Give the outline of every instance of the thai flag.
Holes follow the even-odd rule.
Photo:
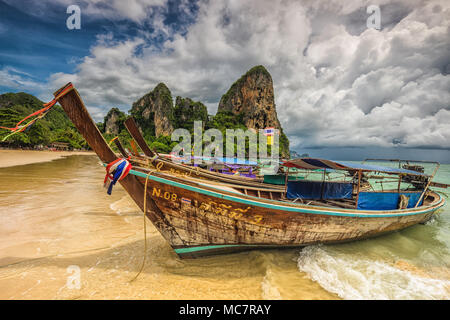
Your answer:
[[[182,197],[182,199],[181,199],[183,203],[190,205],[191,205],[191,200],[187,198]]]
[[[269,128],[265,128],[264,131],[264,135],[269,136],[273,136],[275,133],[275,128],[273,127],[267,127]]]

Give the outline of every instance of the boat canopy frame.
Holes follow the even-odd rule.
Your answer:
[[[317,158],[298,158],[283,162],[283,166],[290,168],[294,167],[294,168],[311,170],[320,169],[325,170],[329,169],[336,170],[352,171],[353,172],[357,171],[368,172],[379,172],[389,174],[395,174],[397,175],[404,174],[428,177],[432,177],[434,175],[430,175],[416,171],[399,168],[393,168],[375,165],[361,164],[353,163],[345,161],[336,161]],[[383,159],[376,159],[381,161]]]
[[[415,209],[421,202],[433,179],[440,165],[438,162],[428,161],[416,161],[423,163],[432,163],[436,164],[432,174],[430,175],[420,172],[401,168],[401,162],[411,163],[409,162],[416,162],[412,160],[376,159],[367,159],[363,161],[399,161],[399,168],[394,168],[375,165],[361,164],[344,161],[337,161],[315,158],[298,158],[283,162],[283,166],[288,168],[286,176],[287,177],[289,174],[289,168],[294,168],[310,170],[315,170],[319,169],[324,170],[324,174],[327,170],[341,170],[346,171],[358,176],[356,187],[356,209],[358,206],[361,189],[361,180],[364,172],[377,172],[399,176],[398,188],[397,193],[400,194],[400,185],[402,181],[402,176],[417,176],[425,178],[426,182],[425,186],[421,192],[419,197],[414,206]],[[288,179],[286,178],[285,185],[285,194],[288,195]],[[324,176],[323,182],[325,182],[325,178]]]

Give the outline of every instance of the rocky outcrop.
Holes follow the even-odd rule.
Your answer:
[[[207,108],[203,103],[177,96],[174,107],[171,92],[164,83],[159,83],[153,90],[134,102],[129,113],[135,120],[145,139],[150,142],[165,143],[168,147],[171,143],[170,136],[175,128],[184,128],[193,133],[194,121],[199,120],[203,122],[203,128],[214,128],[222,130],[237,128],[242,129],[246,128],[261,129],[272,127],[280,130],[280,155],[289,159],[289,142],[281,127],[276,111],[272,78],[268,71],[262,66],[256,66],[250,70],[231,86],[227,93],[221,98],[216,116],[209,116]],[[124,130],[123,122],[126,116],[116,108],[109,112],[103,124],[105,134],[118,135]]]
[[[167,87],[164,83],[159,83],[152,91],[145,95],[134,103],[130,112],[135,118],[139,126],[144,127],[154,127],[154,132],[151,132],[152,135],[157,137],[161,135],[166,136],[170,136],[174,129],[173,124],[174,119],[173,114],[173,102],[170,90]]]
[[[105,117],[104,120],[104,131],[106,134],[117,135],[119,134],[123,126],[123,123],[126,117],[125,113],[121,112],[118,108],[112,108]]]
[[[262,66],[256,66],[251,69],[232,85],[225,95],[223,95],[219,103],[218,112],[229,112],[242,117],[244,125],[248,128],[259,129],[263,129],[269,127],[273,127],[280,130],[280,153],[282,157],[289,158],[289,142],[287,138],[284,134],[277,116],[272,78],[269,72]]]
[[[206,106],[200,102],[196,102],[189,98],[181,98],[179,95],[176,99],[174,111],[174,117],[176,124],[176,128],[184,128],[190,130],[192,130],[195,121],[202,121],[203,129],[205,125],[208,118],[208,111]]]
[[[223,95],[219,103],[218,112],[225,111],[229,111],[236,115],[243,114],[243,119],[244,123],[248,128],[261,129],[268,127],[273,127],[281,130],[280,122],[278,120],[275,106],[273,84],[271,76],[267,70],[262,66],[257,66],[251,69],[231,86],[227,93]]]

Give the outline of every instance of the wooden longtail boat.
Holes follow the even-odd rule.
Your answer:
[[[285,183],[278,183],[285,180],[284,175],[263,175],[259,178],[242,175],[232,175],[206,170],[198,166],[193,169],[191,165],[183,163],[174,163],[170,157],[162,157],[155,151],[150,148],[143,137],[133,117],[129,117],[124,122],[127,130],[131,136],[144,153],[144,156],[131,155],[131,160],[140,163],[140,165],[145,164],[155,167],[159,171],[168,171],[172,173],[186,174],[192,177],[214,181],[222,182],[228,184],[246,186],[239,191],[252,194],[252,192],[263,198],[274,199],[279,199],[284,191],[284,187],[279,186]],[[130,156],[125,150],[118,139],[114,141],[121,154],[125,157]],[[290,176],[289,179],[292,180],[302,179],[305,177],[298,177]],[[225,163],[222,165],[224,168],[233,166]]]
[[[245,194],[255,195],[259,197],[270,199],[280,199],[284,191],[284,186],[255,181],[243,181],[229,176],[198,169],[191,166],[174,163],[167,159],[155,157],[151,158],[146,158],[138,157],[128,154],[123,147],[118,139],[113,141],[116,145],[124,158],[128,158],[131,163],[142,171],[145,172],[151,172],[153,167],[158,172],[168,172],[171,174],[176,176],[187,177],[192,180],[205,181],[218,187],[227,188],[232,188],[237,191],[241,192]]]
[[[266,183],[262,177],[258,179],[209,171],[199,167],[194,167],[186,164],[173,162],[170,158],[161,156],[147,145],[133,118],[129,117],[125,122],[126,128],[134,140],[144,153],[144,157],[135,152],[132,154],[127,153],[117,138],[113,140],[122,156],[130,159],[133,165],[139,167],[144,171],[149,168],[154,168],[159,172],[169,172],[174,175],[181,176],[187,176],[191,179],[198,179],[213,182],[219,182],[218,186],[222,186],[234,188],[238,191],[247,194],[269,199],[280,199],[285,188],[282,186],[272,183]]]
[[[408,201],[404,209],[381,210],[367,207],[374,205],[360,189],[364,174],[374,171],[364,167],[353,167],[330,161],[301,159],[287,162],[286,166],[303,168],[307,165],[313,168],[330,167],[354,173],[358,176],[357,187],[352,189],[352,198],[348,199],[348,184],[322,185],[320,190],[321,198],[324,196],[347,193],[339,200],[320,199],[315,201],[301,198],[304,186],[296,185],[289,190],[289,183],[299,183],[299,181],[287,181],[285,199],[275,200],[265,199],[256,195],[247,195],[234,188],[215,187],[201,181],[194,181],[188,178],[154,170],[142,170],[135,167],[120,183],[140,208],[144,211],[144,202],[147,202],[145,214],[181,258],[192,258],[212,254],[260,248],[276,248],[302,246],[320,243],[336,243],[368,238],[402,229],[428,220],[446,203],[438,193],[429,190],[430,177],[416,204],[411,208]],[[94,151],[104,163],[109,163],[117,159],[116,154],[111,150],[88,113],[77,91],[74,88],[57,100]],[[425,176],[421,173],[402,169],[401,175]],[[357,204],[351,209],[340,206],[341,202],[352,205]],[[55,97],[70,84],[55,92]],[[148,185],[148,191],[144,193],[146,181]],[[386,172],[393,175],[399,171]],[[410,191],[401,191],[402,196]],[[318,189],[310,188],[308,192]],[[396,198],[400,198],[399,191]]]
[[[164,171],[188,173],[202,178],[228,183],[232,183],[264,188],[276,188],[276,186],[264,184],[261,178],[258,179],[237,175],[232,176],[206,170],[200,167],[193,168],[192,166],[186,164],[173,162],[170,158],[162,157],[148,146],[143,137],[133,118],[129,116],[124,123],[127,130],[131,136],[144,153],[144,158],[151,159],[151,165],[158,168],[159,171]]]

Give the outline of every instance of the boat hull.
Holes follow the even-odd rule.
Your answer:
[[[367,211],[283,204],[278,201],[263,200],[256,197],[246,196],[183,181],[177,181],[168,176],[164,177],[149,176],[147,194],[163,214],[175,237],[167,239],[179,257],[192,258],[221,253],[266,248],[296,247],[322,243],[338,243],[364,239],[381,235],[403,229],[413,225],[427,221],[444,204],[444,200],[436,194],[436,199],[430,205],[412,209],[385,211]],[[141,184],[145,183],[146,175],[140,172],[134,172]]]

